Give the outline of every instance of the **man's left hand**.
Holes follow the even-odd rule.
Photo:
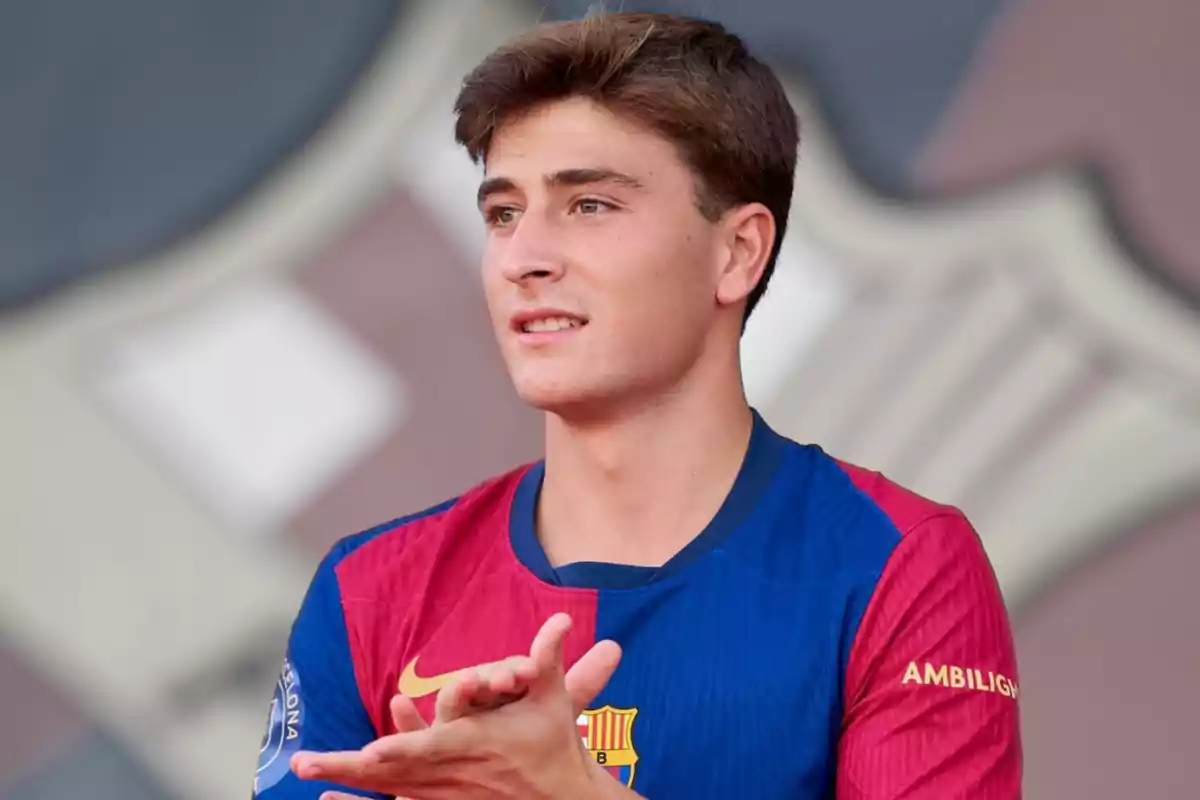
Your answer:
[[[595,764],[584,748],[575,721],[608,681],[620,660],[620,648],[610,640],[594,645],[567,674],[563,667],[563,646],[571,618],[561,614],[550,617],[536,636],[528,658],[508,659],[495,668],[466,673],[442,691],[436,723],[427,727],[406,698],[397,697],[391,705],[400,733],[381,738],[358,751],[334,753],[298,753],[291,766],[301,779],[319,779],[362,790],[418,800],[437,800],[569,798],[583,800],[624,789]],[[471,711],[477,699],[506,693],[515,686],[523,690],[521,698],[485,712]],[[350,795],[326,793],[322,800],[346,800]]]

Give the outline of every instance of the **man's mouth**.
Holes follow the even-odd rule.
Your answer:
[[[533,333],[554,332],[576,328],[586,325],[586,320],[565,316],[538,318],[522,322],[519,326],[519,330],[523,333]]]

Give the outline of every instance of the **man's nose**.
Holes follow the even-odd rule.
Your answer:
[[[563,262],[552,226],[528,212],[522,217],[506,244],[500,267],[505,278],[514,283],[526,283],[533,280],[558,280],[563,274]]]

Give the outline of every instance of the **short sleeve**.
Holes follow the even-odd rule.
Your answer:
[[[1010,623],[995,575],[977,534],[961,514],[946,512],[920,523],[901,538],[885,566],[860,623],[847,664],[843,726],[839,746],[837,794],[838,800],[1011,800],[1021,797],[1022,758],[1019,729],[1017,668]]]
[[[324,791],[344,788],[321,782],[301,781],[290,771],[290,759],[299,750],[324,751],[359,749],[378,737],[365,710],[357,684],[335,566],[345,552],[345,545],[338,545],[321,563],[308,589],[290,633],[285,660],[271,700],[267,729],[263,736],[254,783],[254,798],[261,800],[317,800]],[[355,791],[356,796],[382,797]]]

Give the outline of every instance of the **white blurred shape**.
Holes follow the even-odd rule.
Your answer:
[[[404,414],[405,394],[387,365],[380,363],[330,316],[294,287],[279,281],[248,285],[195,309],[122,338],[112,347],[98,383],[103,397],[119,416],[226,522],[255,535],[274,531],[332,481],[395,430]]]
[[[464,149],[455,142],[451,134],[453,130],[453,116],[448,112],[429,112],[415,127],[397,159],[398,178],[419,197],[422,203],[437,219],[443,229],[451,234],[454,246],[460,248],[466,265],[475,270],[483,248],[485,230],[482,218],[476,205],[477,190],[482,177],[482,169],[473,164]]]
[[[785,241],[767,291],[751,316],[742,340],[741,352],[746,393],[754,406],[765,407],[775,400],[792,372],[824,330],[846,308],[848,288],[831,259],[794,232]]]

